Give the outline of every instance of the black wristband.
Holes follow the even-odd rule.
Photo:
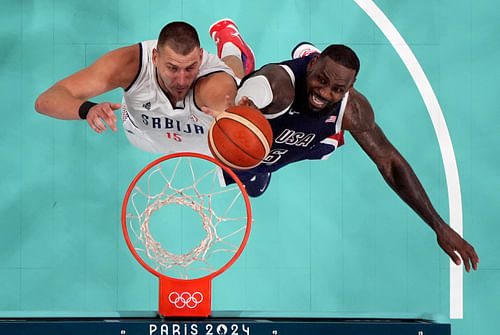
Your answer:
[[[84,102],[83,102],[79,109],[78,113],[80,118],[85,120],[89,111],[93,106],[97,105],[98,104],[90,101],[86,101]]]

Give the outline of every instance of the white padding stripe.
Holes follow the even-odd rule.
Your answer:
[[[339,133],[342,129],[342,123],[344,115],[345,110],[347,103],[349,95],[349,91],[347,92],[346,92],[342,100],[340,109],[339,114],[337,118],[336,127],[336,132]]]
[[[292,70],[289,66],[281,64],[280,66],[287,72],[290,77],[292,84],[293,87],[295,87],[295,76]]]
[[[277,113],[269,114],[265,114],[263,115],[267,118],[265,119],[273,119],[278,117],[284,114],[289,111],[290,108],[292,104],[290,104],[290,105],[281,111]]]
[[[273,94],[272,89],[268,80],[265,76],[261,75],[257,75],[248,79],[244,81],[242,85],[238,90],[236,98],[236,104],[244,97],[248,98],[255,104],[258,109],[261,109],[269,105],[273,100]]]

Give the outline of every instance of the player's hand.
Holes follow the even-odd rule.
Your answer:
[[[92,129],[98,133],[102,133],[103,131],[107,130],[106,123],[113,131],[117,131],[116,123],[117,119],[114,113],[114,111],[121,108],[121,104],[105,102],[96,105],[91,108],[88,113],[86,119],[89,125]]]
[[[450,227],[445,224],[441,224],[436,230],[438,245],[446,252],[456,265],[460,265],[463,259],[464,267],[468,273],[471,269],[471,265],[474,270],[477,270],[477,263],[479,263],[479,258],[474,248]]]
[[[246,106],[251,107],[257,109],[258,109],[256,105],[253,103],[254,102],[247,97],[245,96],[243,97],[242,97],[238,103],[239,106]]]
[[[203,112],[215,118],[219,116],[222,113],[231,107],[234,106],[234,102],[227,94],[225,97],[225,105],[223,110],[219,110],[206,106],[202,106],[201,109]]]
[[[207,106],[202,106],[201,108],[202,112],[211,116],[215,118],[216,118],[224,111],[216,110]]]
[[[202,106],[201,109],[203,112],[214,117],[215,118],[220,115],[224,111],[218,111],[214,109],[207,106]],[[248,97],[244,96],[238,102],[238,106],[246,106],[251,107],[257,109],[256,105]],[[226,102],[225,111],[226,111],[231,107],[235,105],[231,100],[229,96],[226,96]]]

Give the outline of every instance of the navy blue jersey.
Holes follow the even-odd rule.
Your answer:
[[[272,115],[266,115],[273,131],[273,142],[269,154],[259,166],[249,170],[236,172],[242,180],[257,174],[276,171],[286,165],[297,161],[309,159],[326,159],[338,147],[344,143],[343,134],[341,127],[341,122],[347,99],[347,95],[327,113],[320,117],[308,108],[308,96],[306,86],[306,67],[314,55],[283,62],[281,65],[288,67],[294,74],[295,99],[288,110],[276,117]]]

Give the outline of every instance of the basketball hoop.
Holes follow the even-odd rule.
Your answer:
[[[233,171],[207,156],[194,153],[179,153],[162,157],[152,162],[139,172],[126,192],[122,208],[122,228],[126,242],[133,255],[142,266],[159,278],[159,313],[164,316],[207,317],[211,312],[211,280],[228,269],[242,253],[249,236],[251,224],[251,210],[248,196],[243,185]],[[237,183],[227,187],[221,186],[222,170],[230,175]]]

